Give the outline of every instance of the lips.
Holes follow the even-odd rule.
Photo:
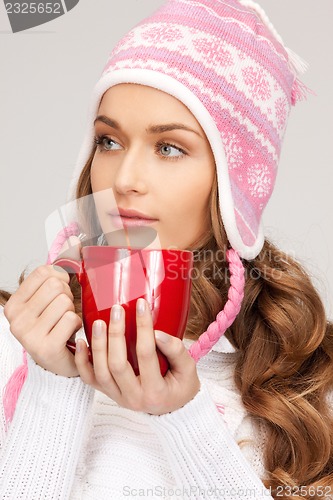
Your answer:
[[[152,224],[158,220],[148,215],[133,209],[127,209],[119,208],[114,210],[110,213],[114,226],[118,228],[123,228],[124,226],[131,227],[135,227],[144,226]]]

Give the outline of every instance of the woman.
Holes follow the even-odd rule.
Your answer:
[[[3,498],[81,498],[139,496],[238,498],[326,498],[332,497],[332,326],[327,324],[323,306],[306,274],[297,263],[264,240],[260,219],[273,189],[280,150],[289,109],[302,96],[303,88],[297,77],[300,64],[285,47],[259,7],[248,1],[172,0],[131,31],[115,48],[94,91],[88,130],[73,178],[77,199],[111,189],[124,226],[134,212],[142,219],[150,218],[162,247],[188,248],[194,252],[198,279],[193,280],[191,307],[184,343],[163,333],[154,333],[147,304],[139,300],[137,310],[139,379],[127,364],[124,346],[124,310],[115,305],[107,334],[105,323],[96,323],[92,343],[94,366],[89,363],[86,345],[79,338],[75,357],[67,350],[66,341],[81,327],[78,284],[65,273],[44,265],[29,275],[11,297],[4,294],[2,384],[6,384],[15,367],[19,365],[23,346],[27,354],[28,372],[7,430],[3,426],[1,465]],[[107,205],[95,203],[101,234],[94,244],[112,244],[113,232]],[[171,369],[164,378],[159,375],[154,342],[170,361]],[[91,220],[85,220],[79,210],[80,229],[91,235],[95,233]],[[127,228],[131,241],[138,235]],[[245,266],[245,286],[241,282]]]

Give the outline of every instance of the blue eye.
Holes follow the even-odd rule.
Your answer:
[[[156,144],[156,150],[158,150],[163,158],[163,159],[167,159],[169,158],[173,160],[181,159],[183,156],[188,154],[182,149],[176,146],[169,143],[164,142],[160,142]]]
[[[155,150],[159,155],[163,159],[177,160],[182,158],[188,155],[183,149],[172,144],[166,142],[160,141],[155,146]],[[98,151],[101,153],[113,151],[122,149],[122,146],[111,138],[104,135],[105,136],[98,136],[94,138],[94,143],[98,146]]]
[[[103,147],[98,148],[100,152],[108,151],[117,150],[121,149],[121,147],[117,142],[106,136],[98,136],[94,138],[94,143]],[[114,147],[114,146],[118,146],[119,147]]]

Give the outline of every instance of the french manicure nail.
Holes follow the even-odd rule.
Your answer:
[[[146,301],[144,299],[140,298],[137,301],[137,312],[139,316],[143,316],[145,312],[146,308]]]
[[[170,338],[170,336],[162,331],[158,330],[156,330],[154,331],[155,335],[155,338],[163,343],[165,343],[169,342]]]
[[[122,309],[120,305],[116,304],[112,306],[111,313],[111,320],[114,322],[116,322],[120,321],[122,312]]]
[[[76,343],[76,352],[80,353],[82,350],[82,342],[84,341],[80,340],[77,340]]]
[[[93,333],[94,337],[99,337],[103,334],[104,328],[104,322],[101,320],[96,320],[93,324]]]

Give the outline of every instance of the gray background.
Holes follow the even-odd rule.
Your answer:
[[[0,58],[1,62],[0,105],[1,182],[0,187],[0,287],[14,291],[20,271],[27,265],[29,271],[45,261],[47,253],[44,225],[46,217],[65,202],[72,171],[84,133],[90,94],[115,42],[135,24],[162,4],[163,0],[80,0],[79,4],[67,14],[53,21],[25,32],[12,34],[3,3],[0,6]],[[293,108],[284,144],[276,188],[264,218],[267,235],[284,250],[297,257],[309,271],[325,302],[329,316],[333,315],[332,293],[333,289],[332,181],[333,101],[332,97],[333,79],[333,36],[331,26],[333,11],[333,0],[261,0],[261,4],[287,45],[309,62],[310,68],[302,80],[317,93]]]

